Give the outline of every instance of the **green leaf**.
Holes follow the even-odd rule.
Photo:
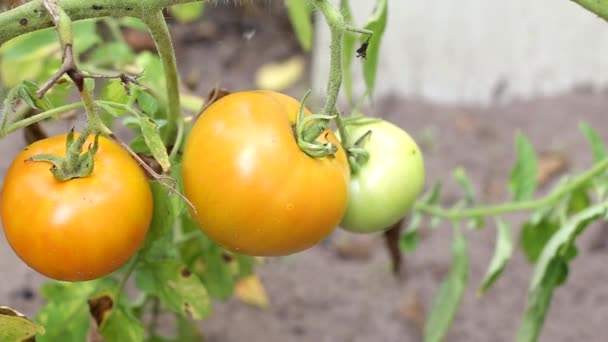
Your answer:
[[[478,292],[480,295],[485,293],[501,275],[505,267],[512,255],[514,246],[511,229],[505,222],[500,219],[496,219],[497,237],[494,254],[481,286]]]
[[[367,50],[367,57],[363,64],[363,73],[365,81],[370,97],[372,97],[375,84],[380,48],[380,44],[386,25],[388,9],[387,0],[378,0],[376,3],[376,7],[364,28],[373,31],[373,35],[370,40]],[[361,42],[366,41],[368,37],[362,37]]]
[[[171,230],[175,222],[176,215],[168,189],[162,185],[157,181],[151,181],[150,185],[153,195],[153,204],[154,210],[151,224],[146,236],[142,249],[145,255],[146,248],[152,244],[155,241],[168,234]]]
[[[532,263],[536,262],[546,244],[559,229],[559,221],[553,217],[551,212],[549,212],[539,220],[532,220],[524,223],[520,235],[520,241],[522,249],[527,258],[528,262]]]
[[[73,342],[85,341],[89,327],[89,313],[87,303],[87,299],[97,288],[100,282],[96,280],[92,281],[80,282],[71,283],[54,281],[44,284],[40,289],[40,294],[47,299],[47,303],[38,313],[36,320],[47,329],[45,335],[36,337],[38,342],[43,342],[47,341],[52,342],[58,341]]]
[[[453,176],[457,183],[462,187],[465,192],[465,198],[467,206],[472,206],[474,203],[474,193],[472,184],[465,170],[461,166],[453,172]]]
[[[591,146],[594,159],[596,163],[604,159],[608,156],[608,153],[605,146],[602,141],[600,137],[597,133],[592,127],[585,123],[580,123],[579,127],[589,142]]]
[[[538,338],[548,310],[551,302],[553,291],[567,276],[568,271],[566,263],[559,259],[554,259],[547,268],[541,284],[530,291],[528,295],[528,299],[524,315],[518,331],[517,342],[535,342]]]
[[[51,104],[45,96],[41,100],[36,94],[39,89],[37,85],[30,81],[23,81],[19,93],[19,97],[27,103],[31,108],[38,109],[44,111],[51,109]]]
[[[117,289],[114,285],[113,292],[107,291],[98,293],[88,300],[89,308],[90,312],[98,326],[100,334],[106,341],[137,342],[143,341],[144,337],[144,328],[142,324],[133,314],[129,306],[125,303],[120,301],[117,304],[114,294]]]
[[[513,196],[514,200],[519,201],[530,199],[535,193],[537,185],[537,157],[534,148],[527,138],[519,131],[516,136],[516,145],[517,157],[515,165],[511,173],[510,184],[510,190]]]
[[[77,21],[73,23],[74,43],[74,51],[76,54],[80,54],[84,52],[96,44],[102,42],[101,37],[97,33],[97,27],[96,27],[98,19],[94,18],[95,19],[88,19]]]
[[[201,332],[195,324],[190,320],[184,318],[178,315],[177,320],[177,341],[204,341],[204,337]]]
[[[143,68],[143,74],[139,81],[142,84],[151,89],[156,96],[164,103],[168,100],[166,99],[167,93],[164,80],[163,67],[159,56],[148,51],[146,51],[139,54],[136,59],[136,64]]]
[[[88,62],[98,67],[110,67],[119,68],[133,62],[135,59],[135,55],[129,46],[121,42],[108,42],[100,45],[93,50],[88,58]]]
[[[416,248],[418,244],[419,240],[419,229],[422,222],[423,216],[418,212],[414,212],[411,217],[408,225],[404,233],[400,238],[399,244],[401,249],[407,252],[413,252]]]
[[[101,90],[100,96],[100,100],[103,100],[123,104],[127,104],[129,100],[129,97],[126,92],[124,86],[120,80],[112,79],[105,82]]]
[[[347,31],[343,36],[342,47],[342,58],[343,82],[344,90],[349,104],[353,105],[352,66],[352,61],[356,51],[355,44],[357,40],[355,34]],[[340,11],[342,14],[347,25],[355,26],[354,20],[352,15],[352,11],[350,7],[349,0],[340,0]]]
[[[146,144],[149,148],[153,156],[158,162],[162,168],[166,172],[171,167],[170,162],[168,154],[161,137],[159,132],[159,128],[155,121],[148,117],[143,116],[141,119],[140,126],[141,124],[141,130]]]
[[[574,240],[588,224],[590,222],[600,217],[605,216],[608,209],[608,202],[603,202],[590,207],[570,218],[566,224],[553,235],[542,252],[539,259],[532,279],[531,288],[537,288],[542,280],[551,261],[556,258],[564,255],[564,246],[569,246]]]
[[[196,238],[193,238],[181,244],[180,249],[181,257],[189,267],[202,281],[205,285],[210,296],[223,300],[229,299],[233,292],[235,284],[235,280],[228,263],[224,258],[224,254],[223,249],[211,241],[204,235],[200,231],[194,222],[186,214],[182,219],[182,227],[191,234],[195,234]]]
[[[568,197],[567,210],[567,215],[575,214],[585,209],[591,205],[591,198],[584,189],[579,188],[579,189],[570,193]]]
[[[143,90],[138,90],[136,96],[138,105],[144,113],[151,117],[155,117],[159,109],[159,105],[157,100],[150,94]]]
[[[176,260],[164,260],[159,262],[142,264],[136,270],[136,283],[139,288],[153,295],[158,296],[162,303],[171,310],[184,316],[194,319],[201,319],[207,317],[210,312],[210,304],[207,291],[197,276],[193,275],[189,269],[183,264]]]
[[[45,330],[42,326],[30,320],[20,313],[6,306],[0,306],[0,341],[9,342],[19,342],[28,340],[37,334],[44,334]]]
[[[205,2],[201,1],[199,2],[195,2],[176,5],[169,8],[170,13],[181,23],[190,23],[195,21],[203,14]]]
[[[304,51],[308,51],[312,48],[313,36],[312,13],[312,7],[310,1],[294,0],[286,0],[285,4],[287,8],[287,13],[299,43]]]
[[[455,235],[452,249],[453,257],[451,270],[442,283],[435,298],[428,318],[424,330],[424,342],[440,342],[446,336],[459,307],[467,285],[468,279],[469,260],[467,242],[459,229],[455,229]]]

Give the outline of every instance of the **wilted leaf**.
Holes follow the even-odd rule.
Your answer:
[[[170,259],[152,263],[145,263],[139,266],[136,270],[136,283],[139,288],[153,295],[158,296],[163,304],[171,310],[184,316],[194,319],[201,319],[207,317],[210,311],[210,304],[208,294],[204,286],[198,277],[193,274],[184,264],[176,260]]]
[[[305,62],[302,56],[295,56],[281,62],[269,63],[262,66],[256,73],[256,86],[261,89],[280,91],[287,89],[298,81],[303,75],[305,68]]]
[[[257,275],[249,275],[238,280],[236,284],[235,292],[236,297],[246,303],[263,309],[267,308],[270,304],[264,287]]]
[[[297,38],[303,50],[310,51],[312,46],[313,36],[312,13],[312,7],[310,1],[294,0],[286,0],[287,13]]]
[[[534,148],[527,138],[519,131],[516,136],[516,145],[517,157],[515,165],[511,173],[510,184],[509,184],[514,200],[519,201],[526,200],[532,197],[536,191],[537,183],[537,158]]]
[[[142,341],[144,336],[144,329],[142,323],[134,317],[129,308],[115,301],[114,295],[108,292],[104,292],[96,295],[88,300],[89,310],[97,325],[101,334],[106,341],[137,342]]]
[[[505,222],[500,219],[496,219],[497,235],[496,244],[493,258],[492,259],[483,281],[482,285],[479,290],[479,294],[484,294],[486,290],[492,286],[495,281],[499,278],[512,255],[514,246],[513,245],[513,241],[511,229]]]
[[[17,311],[5,306],[0,306],[0,341],[7,342],[20,342],[28,340],[38,334],[44,334],[45,330],[42,326],[30,320],[22,314]]]
[[[460,231],[456,229],[452,250],[453,256],[451,269],[449,273],[443,281],[436,295],[428,317],[424,331],[424,342],[439,342],[445,337],[459,308],[468,280],[469,260],[467,242]]]

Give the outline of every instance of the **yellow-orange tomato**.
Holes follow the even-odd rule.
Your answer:
[[[349,175],[349,169],[345,152],[340,148],[334,156],[321,158],[310,157],[299,149],[292,129],[301,103],[290,97],[270,91],[250,91],[230,94],[213,103],[199,118],[191,130],[185,146],[183,158],[183,178],[185,194],[197,210],[193,216],[204,233],[213,240],[228,249],[241,254],[264,256],[288,255],[308,248],[322,240],[336,228],[346,210]],[[319,141],[340,145],[331,131],[327,131],[320,135]]]
[[[33,269],[50,278],[68,281],[80,281],[94,279],[105,275],[119,268],[135,253],[143,241],[151,222],[153,205],[152,194],[145,175],[136,162],[119,145],[105,138],[99,137],[99,149],[95,156],[94,172],[89,176],[62,182],[56,180],[49,170],[50,164],[46,162],[33,162],[28,160],[31,156],[42,154],[65,155],[66,134],[38,141],[25,148],[16,157],[8,170],[1,195],[0,214],[6,238],[17,255]],[[93,142],[91,136],[85,146]]]

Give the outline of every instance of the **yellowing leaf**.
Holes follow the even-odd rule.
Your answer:
[[[273,63],[269,63],[261,67],[256,74],[256,84],[258,88],[277,91],[282,91],[296,83],[302,76],[304,72],[305,64],[304,58],[300,56],[294,56],[285,61]]]
[[[38,333],[43,334],[45,333],[45,329],[37,323],[33,322],[20,313],[6,306],[0,306],[0,340],[8,342],[17,342],[29,340]]]
[[[263,309],[268,308],[270,304],[264,287],[257,275],[252,274],[248,276],[244,277],[237,281],[235,288],[235,294],[237,298],[246,303]]]

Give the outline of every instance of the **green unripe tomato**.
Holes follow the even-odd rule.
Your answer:
[[[346,129],[350,139],[356,140],[371,130],[371,135],[365,139],[362,147],[370,154],[367,162],[361,164],[359,170],[353,170],[349,186],[349,197],[347,211],[341,222],[340,226],[346,230],[357,233],[370,233],[383,231],[392,226],[405,216],[423,189],[425,177],[425,172],[423,156],[418,146],[408,133],[392,123],[382,120],[363,119],[355,124],[347,125]]]

